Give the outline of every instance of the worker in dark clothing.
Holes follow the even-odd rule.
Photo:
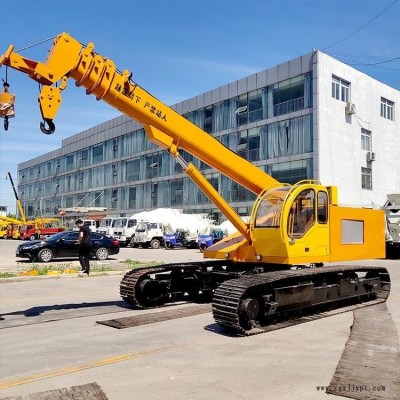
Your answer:
[[[92,244],[91,237],[91,231],[89,227],[84,224],[82,220],[79,219],[75,222],[79,229],[79,236],[78,240],[79,250],[79,259],[81,267],[81,272],[89,274],[90,270],[90,265],[89,261],[91,248]]]

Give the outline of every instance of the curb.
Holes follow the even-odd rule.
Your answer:
[[[123,271],[107,271],[93,272],[88,276],[85,274],[79,272],[75,273],[62,274],[62,273],[46,275],[34,275],[18,276],[6,278],[0,278],[0,284],[15,282],[20,282],[41,279],[41,280],[46,279],[56,279],[79,278],[86,278],[108,276],[117,275],[121,275],[125,274],[128,270]]]

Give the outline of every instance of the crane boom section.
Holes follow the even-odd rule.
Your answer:
[[[95,95],[98,100],[102,100],[134,119],[146,127],[155,127],[159,135],[155,136],[148,135],[153,129],[146,129],[149,139],[165,149],[174,152],[180,147],[254,193],[259,194],[265,187],[278,182],[255,165],[254,165],[230,150],[217,140],[157,99],[131,80],[131,73],[126,70],[122,73],[117,70],[112,60],[102,57],[94,52],[94,46],[91,42],[85,47],[65,32],[57,37],[45,63],[37,62],[24,58],[14,52],[11,45],[8,50],[0,59],[0,66],[4,64],[28,74],[31,78],[46,86],[50,86],[61,79],[61,87],[45,87],[39,98],[43,118],[50,121],[54,118],[61,100],[58,92],[65,89],[67,78],[75,80],[77,86],[82,86],[86,88],[86,93]]]
[[[21,219],[24,222],[26,222],[26,218],[25,213],[18,195],[10,172],[7,173],[11,183],[15,198],[16,198],[17,205],[20,213]]]

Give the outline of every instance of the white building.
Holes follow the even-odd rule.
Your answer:
[[[243,157],[252,162],[281,182],[294,183],[302,179],[315,179],[328,186],[337,185],[340,204],[367,207],[384,205],[387,193],[400,193],[400,92],[319,51],[313,52],[210,91],[172,106],[177,111]],[[176,207],[190,212],[214,213],[218,220],[218,211],[184,174],[170,155],[149,143],[140,124],[121,116],[65,139],[59,149],[18,165],[18,189],[28,218],[39,212],[44,215],[57,215],[60,208],[79,206],[106,207],[110,214],[128,216],[138,212],[161,207]],[[187,161],[192,161],[230,204],[242,215],[249,215],[255,196],[242,187],[187,153],[181,152]]]
[[[339,202],[344,205],[368,206],[385,204],[387,193],[400,193],[400,92],[356,70],[321,52],[316,52],[314,59],[314,69],[314,176],[326,185],[333,184],[339,187]]]

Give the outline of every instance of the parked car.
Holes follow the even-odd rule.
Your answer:
[[[44,240],[38,241],[31,241],[23,243],[16,248],[16,257],[28,258],[32,261],[47,262],[51,261],[54,258],[61,258],[78,257],[79,249],[79,245],[77,243],[79,232],[75,231],[65,231],[54,235]],[[101,260],[107,259],[109,255],[118,254],[120,248],[117,240],[107,236],[92,232],[91,236],[92,244],[91,256]]]

